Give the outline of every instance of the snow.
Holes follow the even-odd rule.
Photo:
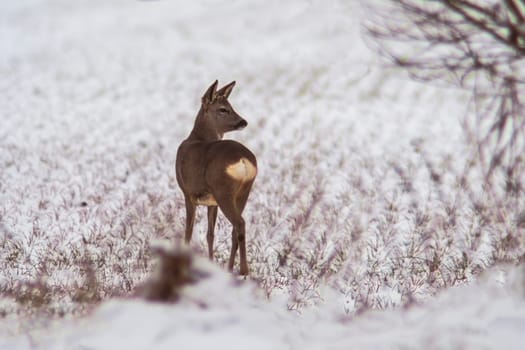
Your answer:
[[[0,4],[0,270],[0,349],[101,349],[200,348],[209,347],[293,349],[488,348],[517,349],[523,341],[525,277],[522,267],[513,266],[525,257],[524,228],[514,228],[512,219],[525,209],[523,199],[509,197],[496,203],[478,188],[479,173],[467,173],[468,192],[457,181],[472,156],[461,127],[469,95],[464,91],[412,82],[398,70],[385,66],[363,39],[360,23],[368,15],[357,1],[179,1],[27,0]],[[225,135],[245,143],[258,157],[258,174],[245,213],[250,280],[239,280],[224,271],[230,248],[230,224],[219,214],[213,265],[198,257],[206,256],[205,213],[199,210],[191,246],[200,268],[208,272],[209,277],[185,289],[178,304],[155,304],[129,296],[151,275],[154,265],[150,245],[156,238],[180,243],[184,227],[184,204],[174,177],[175,149],[190,131],[203,91],[217,78],[221,84],[238,81],[229,101],[248,122],[246,130]]]
[[[136,299],[111,300],[103,304],[90,316],[71,322],[60,322],[44,332],[28,330],[25,336],[0,341],[0,349],[158,349],[179,348],[206,349],[211,347],[241,349],[248,347],[255,349],[416,349],[422,348],[435,349],[466,348],[522,349],[524,339],[525,311],[524,285],[525,269],[506,266],[496,267],[485,273],[478,283],[453,288],[442,293],[433,300],[423,305],[414,305],[400,310],[370,311],[354,316],[342,314],[334,291],[327,288],[323,294],[325,302],[302,313],[288,312],[278,298],[268,300],[257,292],[257,287],[249,281],[240,281],[202,258],[198,258],[196,265],[207,277],[183,290],[181,299],[175,304],[152,303]]]

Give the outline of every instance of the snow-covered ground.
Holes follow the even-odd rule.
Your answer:
[[[1,2],[0,11],[0,333],[3,348],[164,348],[234,344],[239,347],[276,348],[512,348],[524,340],[520,330],[525,328],[523,270],[510,267],[491,267],[495,263],[524,261],[525,251],[524,229],[515,227],[515,219],[525,206],[522,200],[510,197],[496,203],[480,190],[475,170],[460,179],[473,150],[465,143],[461,127],[469,97],[466,92],[410,82],[400,71],[389,68],[365,44],[359,24],[368,16],[356,1],[234,1],[28,0]],[[198,263],[213,272],[210,280],[187,289],[180,304],[166,306],[125,299],[152,271],[150,240],[182,241],[184,205],[174,177],[175,152],[180,141],[190,132],[203,92],[215,78],[222,84],[238,81],[229,101],[250,124],[245,130],[227,135],[244,143],[258,156],[259,172],[245,212],[251,281],[234,284],[222,270],[229,255],[230,224],[219,214],[214,264]],[[196,255],[206,256],[205,213],[200,211],[192,244]]]
[[[26,326],[25,333],[18,337],[0,341],[0,349],[180,349],[207,349],[212,348],[247,349],[496,349],[523,349],[525,318],[525,268],[498,267],[483,275],[481,281],[471,285],[452,288],[423,306],[413,305],[400,310],[386,311],[371,311],[352,317],[342,312],[335,292],[327,288],[322,293],[325,302],[300,314],[286,310],[286,302],[279,299],[267,300],[253,283],[240,282],[200,257],[195,263],[195,269],[207,276],[194,285],[184,288],[177,305],[146,302],[138,299],[107,301],[88,317],[68,322],[59,321],[44,331],[35,331]]]

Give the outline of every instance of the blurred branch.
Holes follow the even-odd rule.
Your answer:
[[[394,64],[407,70],[412,78],[425,81],[448,81],[473,92],[479,144],[479,156],[484,160],[486,180],[490,180],[496,169],[505,169],[506,175],[521,176],[520,172],[509,171],[522,166],[523,158],[521,154],[525,153],[525,109],[521,97],[525,91],[525,6],[524,2],[511,0],[501,1],[443,0],[429,1],[407,0],[393,0],[386,4],[382,2],[372,6],[371,18],[365,25],[368,34],[378,46],[379,52],[391,60]]]

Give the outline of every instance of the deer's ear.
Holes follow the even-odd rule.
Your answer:
[[[226,98],[228,98],[231,93],[236,82],[234,81],[232,81],[232,82],[226,85],[219,90],[217,91],[217,95],[222,96]]]
[[[217,88],[218,82],[216,79],[215,82],[209,87],[205,93],[202,98],[202,103],[209,103],[213,101],[215,97]]]

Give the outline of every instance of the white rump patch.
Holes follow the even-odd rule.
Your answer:
[[[242,181],[244,182],[252,180],[256,176],[257,172],[257,168],[247,159],[243,157],[237,162],[229,165],[226,169],[226,173],[231,177],[236,180]]]

